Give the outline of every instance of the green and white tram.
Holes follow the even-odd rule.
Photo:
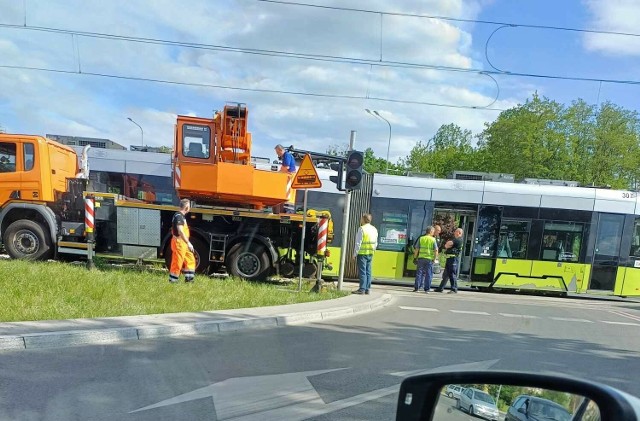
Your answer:
[[[355,194],[349,233],[356,232],[359,213],[370,211],[380,234],[379,247],[373,262],[373,276],[377,279],[399,279],[413,276],[415,268],[411,256],[411,246],[427,225],[442,224],[445,234],[460,226],[465,232],[465,244],[459,270],[462,284],[488,290],[521,290],[630,296],[640,296],[640,201],[636,192],[590,188],[502,182],[446,179],[433,179],[375,174],[367,178],[368,184],[362,191]],[[310,207],[332,210],[336,235],[330,250],[334,270],[325,275],[337,275],[342,214],[342,196],[328,180],[330,172],[320,171],[324,184],[323,189],[309,193]],[[354,265],[347,265],[347,277],[356,277]]]

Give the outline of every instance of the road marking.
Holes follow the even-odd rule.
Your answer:
[[[505,313],[500,313],[498,314],[505,317],[516,318],[520,318],[535,319],[539,318],[538,316],[528,315],[517,314]]]
[[[573,318],[557,317],[550,317],[550,319],[558,321],[578,322],[585,323],[592,323],[594,322],[586,319]]]
[[[594,304],[574,299],[571,297],[554,297],[532,296],[523,296],[503,294],[485,293],[480,293],[473,291],[463,291],[469,293],[462,296],[455,297],[434,293],[429,294],[428,300],[453,300],[481,302],[486,304],[491,303],[523,306],[556,307],[560,305],[564,307],[602,311],[612,311],[616,306],[606,302]],[[423,297],[423,294],[407,293],[402,290],[389,287],[384,289],[397,296],[413,298]],[[414,285],[407,285],[408,288]],[[638,319],[633,319],[640,321],[640,316]],[[635,316],[627,315],[632,318]]]
[[[404,378],[410,376],[425,374],[428,372],[441,372],[472,371],[478,371],[487,370],[499,362],[500,359],[490,360],[467,363],[464,363],[440,367],[428,370],[421,369],[405,371],[391,372],[387,373],[390,375]]]
[[[602,321],[602,323],[618,325],[631,326],[640,326],[640,324],[636,323],[626,322],[605,321]]]
[[[435,312],[439,312],[439,310],[434,308],[415,307],[407,306],[399,306],[399,308],[405,310],[420,311]]]
[[[272,421],[281,420],[300,421],[337,411],[398,393],[400,383],[361,394],[326,403],[313,386],[308,377],[344,370],[344,368],[335,369],[234,378],[221,381],[129,412],[130,414],[183,403],[205,398],[212,399],[218,420],[239,421]],[[412,371],[413,374],[425,374],[433,372],[445,372],[465,370],[477,371],[489,369],[500,360],[488,360]],[[406,372],[399,372],[393,374],[403,377]]]
[[[481,315],[490,315],[490,313],[479,311],[475,311],[457,310],[449,310],[450,312],[455,313],[462,314]]]
[[[627,313],[622,311],[616,310],[610,310],[609,312],[617,315],[623,317],[631,319],[636,321],[640,321],[640,317],[632,314]]]

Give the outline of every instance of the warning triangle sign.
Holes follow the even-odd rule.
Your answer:
[[[295,175],[292,183],[291,188],[296,189],[309,189],[320,188],[322,185],[315,167],[314,167],[313,163],[309,154],[306,154],[303,159],[298,170]]]

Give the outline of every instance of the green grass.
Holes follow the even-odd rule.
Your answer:
[[[2,299],[0,310],[0,321],[48,320],[74,318],[85,318],[230,309],[289,304],[322,300],[345,296],[345,292],[331,290],[320,294],[307,292],[311,289],[311,284],[305,284],[301,293],[297,293],[297,283],[276,285],[271,283],[260,283],[229,279],[216,279],[198,275],[194,284],[179,283],[170,285],[167,272],[118,269],[86,270],[83,266],[54,262],[33,262],[0,260],[0,288]]]

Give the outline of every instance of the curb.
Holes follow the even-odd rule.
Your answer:
[[[310,311],[306,311],[270,316],[249,318],[234,320],[218,320],[147,326],[111,328],[91,330],[69,330],[8,336],[0,336],[0,350],[37,349],[43,349],[69,347],[73,346],[118,343],[127,341],[176,336],[191,336],[254,329],[260,329],[299,325],[318,321],[341,318],[376,310],[390,304],[393,298],[391,294],[384,294],[370,302],[347,307],[343,306]]]

